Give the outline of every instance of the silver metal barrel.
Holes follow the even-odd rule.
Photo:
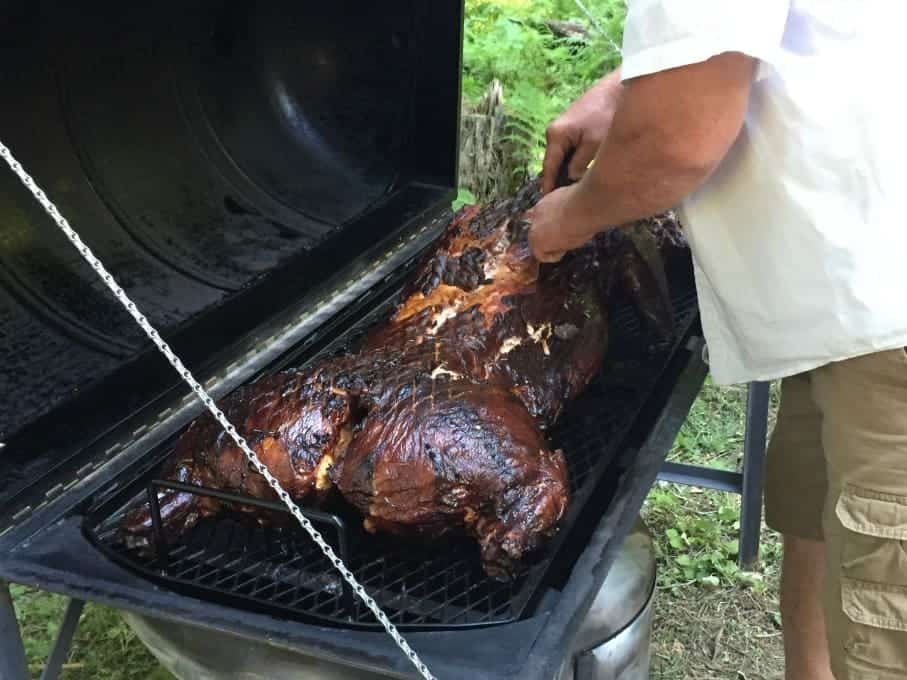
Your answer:
[[[648,680],[650,664],[650,643],[652,630],[656,569],[653,541],[641,519],[623,545],[584,622],[576,641],[574,659],[567,664],[558,680]]]

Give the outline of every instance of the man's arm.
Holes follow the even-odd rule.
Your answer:
[[[581,178],[607,135],[612,122],[622,88],[620,68],[618,68],[602,78],[570,106],[565,112],[549,125],[546,131],[546,146],[542,172],[542,187],[545,194],[554,190],[557,177],[568,153],[574,152],[567,168],[568,177],[575,181]]]
[[[595,157],[595,162],[578,183],[547,195],[530,213],[530,242],[534,255],[542,261],[556,261],[568,250],[580,246],[601,231],[672,208],[706,180],[732,146],[743,125],[756,60],[743,54],[731,52],[719,55],[700,63],[659,72],[627,81],[624,85],[610,129]]]

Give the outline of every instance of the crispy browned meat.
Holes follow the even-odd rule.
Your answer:
[[[334,456],[342,453],[350,440],[350,400],[347,394],[333,386],[333,375],[328,366],[320,366],[309,372],[287,371],[270,376],[242,387],[218,404],[260,459],[292,497],[300,501],[325,494],[332,486],[328,474]],[[162,473],[163,478],[194,485],[238,493],[259,499],[276,499],[276,495],[261,475],[251,469],[243,453],[207,412],[193,422],[178,440],[173,454]],[[178,535],[205,517],[220,510],[220,504],[209,497],[173,491],[161,491],[159,497],[162,524],[169,535]],[[124,539],[131,548],[144,548],[150,545],[151,517],[148,508],[142,505],[128,513],[124,527]],[[254,514],[254,508],[240,508]]]
[[[523,215],[540,197],[536,180],[512,198],[487,207],[463,209],[453,217],[432,251],[415,270],[396,308],[353,349],[301,371],[288,371],[246,386],[223,401],[222,408],[272,472],[297,501],[310,501],[334,484],[344,498],[363,513],[367,530],[439,536],[449,531],[464,531],[478,540],[487,571],[507,575],[513,563],[551,537],[569,504],[569,486],[563,453],[549,449],[542,434],[598,372],[607,348],[607,302],[618,288],[636,302],[642,319],[656,334],[670,332],[670,310],[655,262],[659,248],[680,238],[673,220],[665,219],[635,226],[633,236],[612,232],[571,253],[556,265],[541,265],[531,257]],[[166,475],[194,484],[238,491],[260,499],[274,496],[262,477],[248,469],[242,454],[209,416],[201,417],[180,439]],[[218,509],[215,503],[184,494],[161,495],[165,529],[175,535]],[[147,509],[139,507],[127,518],[126,539],[135,546],[146,545],[150,522]]]
[[[512,393],[500,387],[469,381],[420,377],[412,389],[390,401],[388,407],[372,411],[332,474],[345,497],[363,513],[367,530],[438,537],[450,531],[465,531],[479,540],[483,563],[490,574],[507,575],[513,562],[536,547],[554,531],[569,502],[569,486],[562,452],[550,450],[528,410]]]

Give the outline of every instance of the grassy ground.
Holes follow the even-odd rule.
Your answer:
[[[763,525],[759,562],[753,573],[741,573],[735,564],[739,531],[739,496],[658,482],[648,496],[643,517],[657,538],[658,577],[652,678],[673,679],[773,679],[783,677],[782,643],[778,610],[778,585],[781,553],[778,535]],[[745,388],[718,388],[707,384],[692,410],[669,458],[675,460],[737,470],[742,456]],[[777,407],[777,390],[772,390],[772,417]]]
[[[754,573],[739,573],[735,564],[739,521],[739,498],[735,495],[659,483],[650,492],[643,513],[656,538],[659,567],[652,678],[671,679],[777,679],[783,668],[777,602],[780,549],[775,533],[763,529],[759,570]],[[169,678],[111,609],[90,605],[86,608],[63,678],[67,680],[164,680]],[[674,446],[671,459],[734,469],[739,465],[742,447],[744,391],[740,388],[719,388],[706,384]],[[14,594],[33,674],[38,678],[64,608],[62,598],[15,587]]]

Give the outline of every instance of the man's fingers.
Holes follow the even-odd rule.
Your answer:
[[[546,147],[542,169],[542,190],[543,194],[548,194],[555,189],[558,173],[566,153],[568,146],[557,142],[549,142]]]
[[[548,194],[556,188],[557,177],[566,156],[576,145],[576,141],[572,137],[567,127],[555,120],[546,130],[546,146],[542,169],[542,188],[543,194]]]
[[[558,249],[551,249],[547,244],[548,238],[543,228],[532,226],[529,232],[529,241],[530,249],[534,258],[541,262],[558,262],[566,252]]]
[[[583,175],[594,158],[598,150],[598,146],[591,143],[585,143],[577,147],[571,160],[568,167],[568,175],[571,180],[578,181]]]

